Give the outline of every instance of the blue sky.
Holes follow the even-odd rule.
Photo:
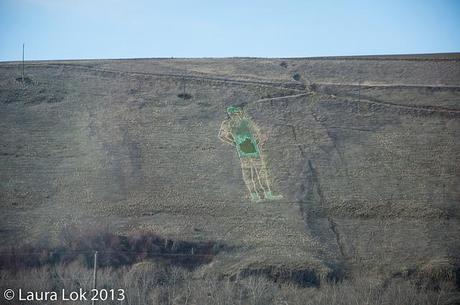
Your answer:
[[[239,56],[262,57],[297,57],[343,55],[460,52],[460,1],[440,0],[373,1],[343,0],[304,1],[296,0],[274,1],[268,0],[196,1],[100,0],[0,0],[0,61],[21,59],[22,43],[26,43],[26,59],[136,58],[155,57],[222,57]]]

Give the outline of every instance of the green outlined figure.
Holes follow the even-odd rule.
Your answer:
[[[274,200],[281,199],[282,195],[273,195],[269,182],[267,170],[261,154],[260,146],[264,144],[261,140],[261,134],[257,126],[252,122],[250,118],[246,116],[242,108],[232,106],[227,108],[228,118],[222,122],[218,136],[224,142],[236,147],[237,153],[239,157],[242,169],[243,179],[249,191],[252,201],[259,202],[263,200]]]

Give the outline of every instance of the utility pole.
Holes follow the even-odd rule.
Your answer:
[[[360,103],[361,93],[361,77],[359,78],[358,89],[358,100]]]
[[[186,79],[187,71],[187,67],[185,66],[183,78],[183,91],[182,93],[185,97],[186,91]]]
[[[357,112],[360,113],[361,103],[360,104],[361,100],[361,83],[362,81],[361,74],[359,75],[358,86],[358,99],[357,108]]]
[[[93,289],[96,289],[97,283],[97,259],[98,251],[95,251],[94,256],[93,274]],[[92,305],[96,304],[95,303],[94,297],[93,299],[92,300]],[[93,297],[95,296],[93,295],[91,296]]]
[[[24,85],[24,57],[25,49],[25,45],[23,42],[23,46],[22,50],[23,48],[22,52],[23,50],[22,55],[22,82]]]

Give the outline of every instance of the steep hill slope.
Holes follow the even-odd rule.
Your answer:
[[[299,272],[311,279],[338,275],[363,269],[381,276],[440,269],[448,273],[458,271],[460,224],[459,188],[460,180],[460,60],[457,55],[436,56],[290,59],[161,59],[30,62],[26,67],[28,81],[25,85],[15,79],[19,77],[19,63],[0,63],[0,184],[1,206],[0,239],[5,246],[48,238],[55,239],[68,224],[86,226],[106,224],[114,232],[125,234],[141,229],[154,232],[168,238],[194,241],[213,240],[229,246],[202,271],[230,275],[262,271],[275,275]],[[228,106],[241,105],[267,138],[263,153],[274,191],[284,196],[280,201],[253,203],[248,197],[236,151],[217,137]],[[178,97],[185,92],[192,98]]]

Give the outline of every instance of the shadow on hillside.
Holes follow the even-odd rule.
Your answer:
[[[94,253],[98,251],[98,267],[112,267],[116,268],[127,265],[131,265],[149,259],[153,259],[160,263],[179,266],[191,270],[201,265],[209,263],[217,253],[224,249],[224,245],[211,241],[194,242],[168,239],[149,232],[140,232],[125,236],[103,231],[94,231],[71,228],[62,232],[59,244],[53,246],[46,242],[35,244],[28,244],[3,250],[0,254],[0,269],[18,270],[72,263],[76,261],[82,262],[85,267],[92,267]]]

